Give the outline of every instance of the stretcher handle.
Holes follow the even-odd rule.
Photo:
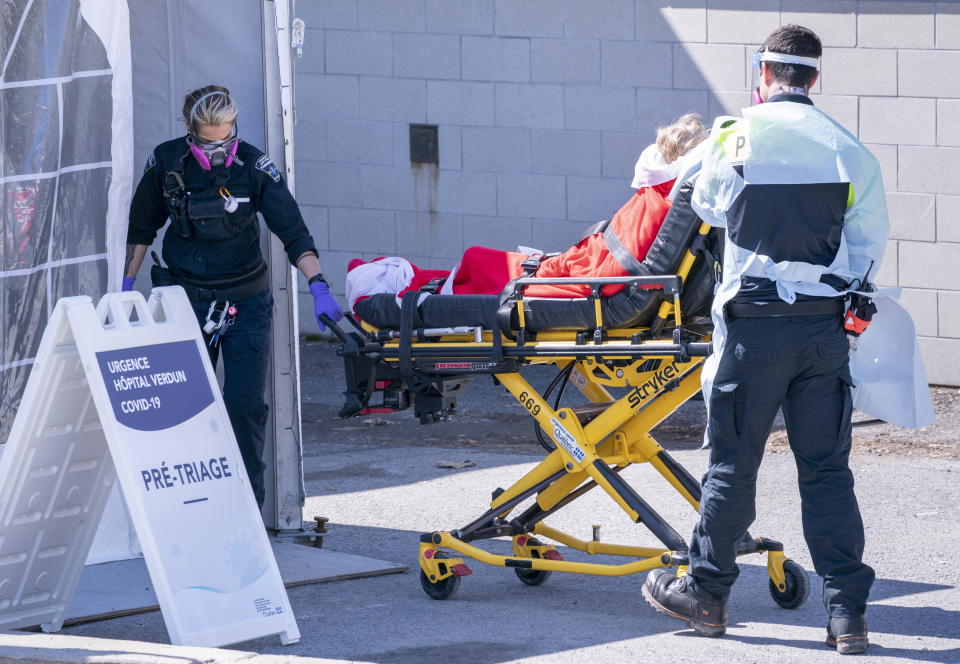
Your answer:
[[[366,335],[367,333],[359,322],[355,316],[348,312],[344,314],[344,320],[348,321],[359,333]]]
[[[319,318],[338,339],[341,343],[348,344],[348,338],[345,332],[340,328],[338,324],[325,314],[320,314]]]
[[[594,286],[617,285],[629,285],[634,284],[651,286],[663,291],[667,294],[679,294],[681,286],[681,278],[676,275],[666,275],[662,276],[638,276],[616,277],[559,277],[549,278],[527,277],[520,278],[515,281],[516,289],[520,290],[526,286],[539,284],[544,285],[553,285],[570,284]]]
[[[691,343],[687,343],[686,346],[688,353],[691,357],[705,357],[712,354],[712,342],[693,342]]]
[[[635,345],[618,345],[614,344],[599,349],[592,345],[563,345],[552,342],[539,349],[536,345],[522,346],[517,345],[504,347],[501,354],[505,357],[527,358],[546,357],[581,358],[594,357],[600,352],[606,355],[637,358],[671,356],[684,357],[705,357],[712,353],[712,342],[696,342],[677,344],[646,343]],[[421,359],[432,358],[477,358],[481,351],[472,341],[461,345],[449,344],[432,348],[419,348],[416,356]],[[360,352],[378,352],[384,359],[391,360],[398,358],[396,347],[369,344],[360,349]],[[498,339],[499,335],[494,335],[494,340]]]

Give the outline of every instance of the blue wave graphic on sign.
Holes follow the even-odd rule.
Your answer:
[[[215,401],[196,341],[190,340],[136,347],[95,353],[116,419],[125,426],[140,431],[158,431],[174,427],[194,417]]]
[[[228,590],[205,586],[189,586],[184,588],[183,590],[197,590],[209,592],[217,594],[231,594],[242,590],[254,584],[264,576],[268,570],[268,567],[264,567],[253,579],[237,588]]]

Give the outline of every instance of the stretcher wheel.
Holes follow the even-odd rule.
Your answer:
[[[439,600],[447,599],[454,595],[459,588],[461,580],[460,576],[449,576],[437,582],[431,582],[427,575],[421,569],[420,574],[420,581],[423,589],[432,599]],[[448,559],[450,556],[440,551],[435,553],[435,559]]]
[[[546,582],[552,574],[552,571],[514,568],[514,571],[517,577],[525,584],[531,586],[539,586]]]
[[[795,609],[801,606],[806,599],[809,592],[809,581],[805,570],[798,564],[791,560],[786,560],[783,565],[786,587],[784,591],[780,591],[772,579],[768,582],[771,595],[776,603],[784,609]]]
[[[546,582],[552,574],[552,571],[514,568],[514,572],[520,581],[529,586],[539,586]],[[536,558],[540,558],[539,552],[535,550],[531,552],[531,557]],[[539,541],[531,539],[530,544],[540,545]]]

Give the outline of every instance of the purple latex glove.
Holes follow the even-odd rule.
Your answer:
[[[335,322],[339,322],[343,317],[344,313],[334,298],[330,295],[328,284],[322,281],[316,281],[310,285],[310,291],[314,298],[315,308],[315,314],[320,330],[323,331],[327,328],[321,319],[321,315],[325,315]]]
[[[123,277],[121,291],[132,291],[137,277],[128,277]]]

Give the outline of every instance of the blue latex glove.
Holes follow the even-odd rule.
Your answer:
[[[310,291],[314,298],[315,308],[315,314],[320,330],[323,331],[327,328],[320,318],[323,314],[335,322],[339,322],[343,317],[343,311],[330,293],[328,284],[320,280],[310,284]]]
[[[121,291],[132,291],[137,277],[128,277],[123,277]]]

